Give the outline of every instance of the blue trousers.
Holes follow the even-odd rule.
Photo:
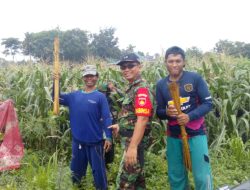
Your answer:
[[[107,181],[105,163],[104,159],[103,144],[102,142],[94,144],[80,144],[80,143],[73,140],[72,143],[72,156],[71,165],[72,177],[73,183],[77,183],[80,184],[81,180],[82,177],[86,175],[86,172],[88,164],[89,163],[92,169],[92,174],[93,176],[96,189],[105,190],[107,189]]]
[[[195,190],[212,190],[213,188],[209,159],[208,154],[208,150],[207,139],[206,135],[199,135],[194,137],[193,137],[188,140],[192,165],[192,173],[194,178],[195,186]],[[189,189],[188,178],[187,172],[184,164],[183,157],[182,140],[178,138],[167,137],[167,152],[168,172],[168,176],[170,184],[171,190],[185,190]]]

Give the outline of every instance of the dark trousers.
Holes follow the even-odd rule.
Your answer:
[[[110,150],[107,152],[105,152],[105,157],[104,155],[105,159],[105,164],[107,169],[109,169],[109,164],[113,163],[115,155],[115,146],[114,142],[112,142],[112,146]],[[103,142],[103,146],[105,141],[105,139]]]
[[[92,169],[92,173],[94,180],[96,189],[100,189],[102,190],[107,189],[107,181],[105,165],[103,148],[103,144],[102,142],[94,144],[81,144],[73,140],[72,145],[72,156],[71,165],[72,177],[73,183],[77,183],[80,184],[81,178],[86,175],[86,172],[88,164],[89,163]]]
[[[129,138],[124,137],[125,144],[125,148],[121,163],[120,164],[119,172],[117,178],[116,183],[118,190],[145,190],[146,188],[145,178],[144,165],[144,145],[142,144],[139,145],[137,151],[137,164],[134,164],[136,165],[126,167],[124,157],[129,145],[131,138],[127,137]]]

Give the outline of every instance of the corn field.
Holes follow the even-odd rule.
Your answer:
[[[52,86],[52,66],[42,63],[36,64],[29,63],[20,65],[12,64],[0,66],[0,100],[11,99],[14,101],[19,120],[19,125],[25,146],[25,156],[22,162],[22,167],[18,170],[12,171],[8,171],[0,173],[0,189],[76,189],[72,186],[70,176],[69,163],[71,156],[71,140],[67,108],[60,106],[60,115],[56,116],[52,113],[53,102],[51,98]],[[189,59],[187,65],[188,70],[198,71],[206,80],[213,98],[214,108],[206,117],[206,124],[209,142],[214,183],[216,188],[225,184],[235,185],[250,178],[250,168],[249,164],[250,156],[250,60],[243,58],[235,58],[212,54],[210,55],[205,55],[199,64],[195,60]],[[167,168],[165,158],[165,123],[154,117],[152,131],[153,142],[147,155],[146,170],[147,189],[169,189],[167,178]],[[60,84],[61,91],[68,92],[82,87],[81,70],[83,65],[73,64],[62,64]],[[98,86],[111,80],[120,89],[124,89],[126,83],[115,65],[109,64],[103,61],[94,59],[89,59],[87,63],[96,64],[100,74]],[[155,89],[156,82],[167,74],[163,61],[159,60],[154,62],[144,63],[142,74],[145,79],[149,82],[152,89]],[[115,179],[118,171],[120,155],[119,141],[117,142],[115,160],[108,170],[109,189],[115,189]],[[93,189],[93,179],[89,170],[85,182],[87,189]],[[118,112],[120,108],[116,106]]]

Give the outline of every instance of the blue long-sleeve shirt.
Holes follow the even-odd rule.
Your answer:
[[[96,90],[92,92],[88,93],[81,90],[68,93],[64,94],[60,94],[60,104],[67,106],[69,110],[70,128],[71,126],[72,135],[74,139],[83,143],[95,143],[101,141],[103,138],[103,129],[108,138],[112,138],[112,133],[111,129],[106,128],[112,124],[112,120],[107,100],[105,96],[100,92]]]
[[[206,83],[200,75],[194,72],[184,71],[182,76],[178,82],[180,90],[180,96],[181,108],[182,112],[188,114],[190,121],[187,125],[186,128],[187,133],[192,136],[200,134],[204,134],[204,117],[212,108],[212,99],[210,94]],[[171,97],[168,87],[170,80],[168,75],[167,77],[158,81],[156,89],[157,110],[157,115],[160,119],[164,120],[168,119],[168,134],[174,136],[180,135],[180,128],[175,118],[168,117],[166,114],[166,107],[171,104],[173,104],[173,101]]]

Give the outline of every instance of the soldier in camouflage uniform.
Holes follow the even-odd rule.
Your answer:
[[[143,168],[144,164],[144,150],[147,146],[148,138],[153,112],[153,97],[146,82],[142,79],[140,74],[141,64],[139,58],[136,54],[132,53],[124,56],[122,60],[117,63],[120,67],[123,77],[130,83],[126,91],[122,105],[122,110],[118,116],[118,125],[112,125],[114,132],[119,132],[121,137],[124,150],[119,172],[117,179],[117,185],[118,189],[122,190],[126,189],[133,190],[146,189],[144,172]]]
[[[116,124],[117,122],[118,113],[117,112],[114,107],[116,102],[118,101],[117,98],[118,98],[117,94],[118,94],[120,95],[120,91],[117,89],[113,82],[110,81],[106,83],[102,83],[102,84],[98,86],[98,91],[102,92],[106,97],[109,105],[110,110],[112,117],[112,124]],[[105,153],[105,164],[107,169],[109,169],[109,164],[113,162],[114,161],[115,151],[115,145],[112,138],[110,141],[112,141],[112,145],[111,149],[106,152]],[[103,140],[105,143],[106,136],[104,133],[104,140]]]

